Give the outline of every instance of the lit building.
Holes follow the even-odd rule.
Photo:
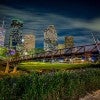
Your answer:
[[[5,28],[4,30],[1,26],[0,29],[0,46],[4,46],[5,33]]]
[[[54,26],[55,25],[50,25],[46,30],[45,28],[44,35],[44,50],[46,51],[50,51],[58,49],[57,48],[57,35],[56,30]]]
[[[16,19],[15,19],[13,20],[12,20],[10,32],[9,44],[9,48],[17,50],[19,49],[21,44],[22,44],[22,31],[21,30],[23,26],[23,24],[20,20]]]
[[[1,28],[0,26],[0,46],[4,46],[5,35],[4,22],[4,20]]]
[[[23,43],[24,49],[26,51],[30,51],[35,48],[35,36],[31,34],[26,34],[28,35],[24,35],[23,41],[24,39]]]
[[[74,46],[74,40],[73,36],[66,36],[65,39],[65,48],[70,48]]]
[[[64,49],[65,47],[65,45],[63,44],[58,44],[58,49]]]

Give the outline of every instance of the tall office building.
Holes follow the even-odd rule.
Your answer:
[[[28,35],[24,35],[23,41],[24,39],[23,43],[24,49],[26,51],[30,51],[35,48],[35,36],[31,34],[26,34]]]
[[[65,48],[70,48],[74,46],[74,40],[73,36],[66,36],[65,39]]]
[[[21,44],[22,44],[22,30],[23,24],[20,20],[16,19],[12,20],[10,31],[9,45],[9,49],[10,48],[17,50],[19,49]]]
[[[5,35],[4,22],[4,20],[1,28],[0,26],[0,46],[4,46]]]
[[[50,25],[46,30],[45,28],[44,35],[44,50],[46,51],[50,51],[58,49],[57,48],[57,33],[55,28],[54,25]]]

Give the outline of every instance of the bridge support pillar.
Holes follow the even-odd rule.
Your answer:
[[[6,73],[10,72],[9,71],[9,61],[7,61],[5,72]]]
[[[17,65],[14,65],[13,73],[16,73],[17,71]]]

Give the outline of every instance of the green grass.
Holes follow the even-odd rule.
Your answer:
[[[0,100],[78,100],[79,98],[80,97],[86,95],[86,93],[100,89],[100,69],[84,69],[86,70],[74,71],[62,71],[50,73],[43,74],[41,75],[36,73],[32,73],[27,75],[24,75],[16,77],[7,76],[4,78],[0,80]]]
[[[18,68],[22,70],[32,71],[37,70],[45,70],[43,69],[50,70],[55,69],[55,70],[59,69],[57,70],[69,69],[73,69],[82,68],[95,67],[99,67],[100,64],[93,64],[89,63],[81,64],[74,64],[60,63],[50,63],[36,62],[26,62],[19,64]]]

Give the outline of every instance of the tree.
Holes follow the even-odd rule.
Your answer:
[[[43,48],[35,48],[35,55],[36,53],[40,53],[44,52],[44,49]]]
[[[7,53],[7,48],[4,47],[0,47],[0,57],[5,58]]]

